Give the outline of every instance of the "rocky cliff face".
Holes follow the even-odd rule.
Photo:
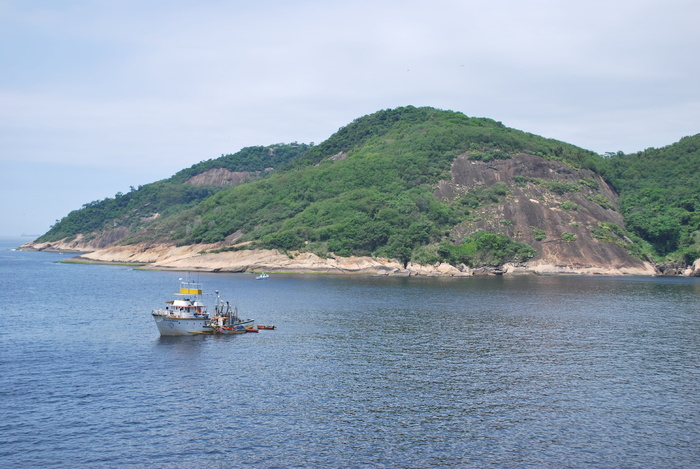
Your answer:
[[[189,179],[186,183],[195,186],[230,186],[239,184],[250,178],[252,176],[256,176],[260,174],[260,171],[251,172],[245,171],[231,171],[224,168],[215,168],[199,174]]]
[[[454,228],[451,234],[457,241],[480,229],[503,234],[529,244],[538,249],[539,255],[527,263],[529,268],[553,271],[618,271],[628,269],[635,271],[653,271],[650,265],[630,255],[626,248],[632,243],[621,234],[624,221],[617,209],[617,197],[610,187],[596,174],[588,170],[576,170],[560,162],[526,154],[519,154],[510,159],[486,162],[469,160],[466,155],[457,158],[452,166],[451,180],[440,182],[436,194],[444,199],[453,200],[477,189],[493,188],[495,184],[502,183],[498,202],[484,204],[472,210],[471,217]]]

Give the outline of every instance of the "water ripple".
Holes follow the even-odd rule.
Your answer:
[[[696,279],[521,278],[517,279],[375,279],[332,277],[273,276],[266,284],[241,275],[203,275],[208,288],[237,292],[237,305],[263,322],[277,324],[278,330],[230,337],[159,338],[147,311],[165,299],[178,274],[96,266],[71,266],[46,263],[40,253],[14,252],[0,264],[12,290],[32,287],[31,298],[13,297],[16,308],[3,313],[0,337],[0,463],[6,467],[282,467],[680,467],[700,466],[700,400],[696,391],[700,382],[700,314],[695,307],[700,290]],[[39,314],[41,327],[14,328]]]

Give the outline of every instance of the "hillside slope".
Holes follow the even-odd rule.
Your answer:
[[[529,262],[529,266],[549,266],[555,270],[576,270],[603,267],[611,269],[642,269],[645,264],[639,257],[631,256],[637,248],[625,232],[623,217],[616,208],[616,195],[600,176],[589,170],[576,170],[563,163],[528,154],[520,153],[510,159],[487,162],[473,161],[463,156],[453,162],[450,180],[440,181],[437,194],[442,198],[476,206],[471,215],[451,229],[453,238],[461,240],[479,230],[502,234],[533,246],[539,254]],[[494,192],[495,187],[497,194],[490,203],[477,205],[473,201],[475,191]]]
[[[471,118],[459,113],[428,108],[408,107],[382,111],[359,118],[317,146],[283,145],[288,157],[269,165],[268,160],[279,148],[258,150],[254,167],[239,164],[246,158],[228,155],[225,166],[218,159],[196,165],[169,180],[168,190],[182,190],[182,186],[211,190],[211,195],[156,211],[142,187],[132,197],[141,203],[99,227],[62,237],[64,221],[32,245],[37,248],[58,247],[92,251],[101,247],[110,249],[93,255],[95,259],[159,262],[150,255],[165,246],[192,246],[210,270],[217,270],[215,258],[247,258],[230,270],[255,269],[254,253],[278,252],[288,259],[312,259],[320,272],[323,264],[360,256],[380,263],[395,262],[392,272],[451,266],[452,272],[469,272],[485,267],[493,272],[503,268],[559,272],[652,273],[648,261],[649,245],[626,231],[615,193],[600,175],[610,171],[610,161],[568,144],[511,129],[491,119]],[[168,200],[162,191],[153,191],[159,200]]]
[[[700,134],[682,138],[679,142],[659,149],[650,148],[640,152],[627,155],[615,155],[610,159],[611,167],[608,175],[620,195],[620,207],[629,229],[652,245],[656,254],[683,265],[689,264],[700,257],[700,162]]]
[[[215,194],[237,184],[258,179],[271,172],[277,167],[306,152],[310,145],[294,143],[244,148],[235,154],[223,155],[219,158],[203,161],[180,171],[170,178],[135,188],[125,194],[119,193],[112,198],[86,203],[82,208],[71,212],[57,223],[46,233],[37,239],[36,243],[72,243],[76,249],[85,250],[99,249],[116,243],[144,229],[157,220],[171,216],[195,206]]]

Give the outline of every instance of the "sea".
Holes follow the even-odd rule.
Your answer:
[[[267,280],[256,280],[254,274],[196,273],[139,270],[128,266],[61,263],[72,255],[15,250],[23,240],[0,240],[0,468],[581,468],[700,468],[700,278],[541,276],[469,278],[436,278],[271,274]],[[186,274],[237,307],[240,315],[277,329],[230,336],[160,337],[151,313],[171,298]]]

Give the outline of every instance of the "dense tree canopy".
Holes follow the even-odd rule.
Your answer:
[[[658,256],[669,256],[673,260],[689,263],[700,257],[700,180],[698,176],[700,167],[700,134],[690,137],[686,137],[674,144],[660,149],[650,148],[641,152],[625,155],[617,154],[610,159],[611,168],[608,175],[614,186],[620,194],[620,206],[629,229],[645,240],[652,244]]]

